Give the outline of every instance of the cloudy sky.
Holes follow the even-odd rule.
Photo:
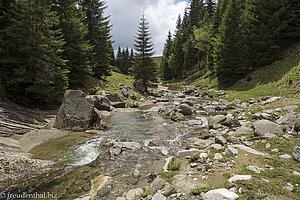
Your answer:
[[[108,7],[106,10],[106,15],[110,15],[110,21],[113,26],[112,28],[112,32],[114,43],[114,48],[117,49],[119,45],[122,48],[130,47],[128,48],[133,48],[133,41],[136,34],[139,22],[142,15],[144,12],[147,22],[149,23],[152,40],[155,46],[155,55],[161,55],[168,31],[174,32],[176,26],[176,22],[179,14],[183,15],[184,9],[186,5],[186,0],[105,0]]]

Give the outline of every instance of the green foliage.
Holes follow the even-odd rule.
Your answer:
[[[26,99],[31,99],[40,103],[49,103],[58,101],[67,86],[67,75],[68,71],[65,68],[65,61],[61,59],[62,47],[64,44],[60,30],[55,29],[59,22],[57,15],[51,9],[50,3],[44,0],[39,1],[35,0],[28,1],[23,0],[21,1],[4,2],[4,8],[6,10],[2,19],[9,19],[0,33],[0,44],[1,54],[0,67],[2,81],[8,93],[15,97]]]
[[[155,81],[156,77],[155,78],[156,69],[156,65],[151,57],[154,54],[153,49],[153,44],[151,41],[151,37],[150,35],[148,23],[147,24],[144,14],[141,19],[141,23],[139,24],[137,36],[136,36],[134,45],[137,52],[136,56],[134,59],[134,63],[131,69],[131,72],[135,79],[136,80],[141,81],[145,84],[149,81]]]
[[[133,62],[134,55],[133,53],[133,49],[131,49],[131,53],[129,55],[129,50],[128,48],[121,50],[121,49],[119,46],[116,60],[116,65],[120,70],[123,74],[128,74],[129,71],[128,71],[131,66],[132,66]]]
[[[205,193],[211,190],[217,189],[218,187],[213,186],[209,185],[210,186],[202,187],[198,187],[194,188],[191,190],[191,194],[196,196],[202,194],[200,193]]]
[[[147,190],[145,190],[141,193],[140,197],[145,198],[149,195],[153,195],[153,193]]]
[[[173,171],[178,171],[180,169],[181,163],[177,158],[173,157],[172,159],[168,164],[168,170]]]
[[[58,13],[60,22],[57,27],[57,29],[61,29],[65,43],[62,48],[63,52],[61,58],[66,61],[67,68],[70,72],[69,79],[71,89],[74,86],[79,85],[82,76],[87,74],[92,75],[93,73],[93,66],[90,61],[90,57],[92,52],[92,47],[86,39],[86,36],[88,32],[87,27],[83,24],[84,16],[81,8],[77,8],[78,0],[53,0],[52,10]]]
[[[167,39],[165,44],[164,47],[163,55],[162,60],[160,67],[160,72],[164,80],[171,80],[173,76],[171,67],[169,65],[169,59],[171,55],[172,47],[172,36],[170,31],[169,31]]]
[[[167,172],[163,172],[160,174],[160,178],[162,178],[168,182],[171,183],[173,177],[177,175],[179,173],[175,171],[165,171]]]
[[[90,58],[91,62],[94,66],[93,70],[96,77],[100,78],[103,76],[109,75],[110,71],[109,67],[111,62],[112,44],[110,32],[111,30],[111,26],[109,21],[109,17],[104,16],[104,11],[106,6],[104,1],[92,0],[80,0],[80,5],[85,14],[85,23],[88,29],[88,33],[86,39],[90,41],[90,45],[94,47]]]

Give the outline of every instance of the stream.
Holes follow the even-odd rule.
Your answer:
[[[36,159],[50,160],[60,165],[64,166],[63,169],[69,169],[64,175],[51,182],[34,189],[33,191],[41,191],[58,193],[59,199],[73,199],[89,192],[91,188],[91,180],[98,176],[103,174],[112,178],[112,182],[109,191],[101,191],[102,196],[101,199],[113,199],[122,195],[124,191],[137,186],[142,187],[146,185],[147,181],[144,177],[152,171],[161,172],[166,158],[175,155],[177,151],[185,147],[187,142],[186,138],[200,131],[202,127],[191,125],[187,121],[177,122],[163,119],[156,111],[161,107],[168,104],[173,105],[174,98],[172,101],[167,103],[159,103],[137,109],[121,109],[112,113],[104,119],[109,128],[97,134],[93,134],[78,132],[72,133],[62,138],[34,147],[31,151]],[[124,150],[119,157],[113,159],[108,156],[109,149],[105,144],[109,141],[134,142],[141,144],[142,148],[135,150]],[[141,176],[136,178],[132,176],[132,172],[137,168]],[[190,117],[191,121],[196,118]]]

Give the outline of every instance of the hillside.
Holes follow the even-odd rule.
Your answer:
[[[269,66],[259,68],[250,72],[245,78],[237,82],[229,88],[218,88],[218,83],[215,76],[213,76],[212,72],[206,69],[204,69],[193,75],[184,80],[184,83],[188,83],[197,86],[201,86],[205,85],[211,87],[226,90],[229,95],[228,98],[230,100],[235,98],[248,99],[255,97],[268,96],[268,95],[275,96],[299,97],[300,91],[300,41],[288,48],[282,53],[280,58]]]

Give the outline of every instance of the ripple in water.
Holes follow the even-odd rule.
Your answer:
[[[74,152],[75,156],[73,165],[77,166],[81,166],[89,163],[93,161],[97,158],[100,153],[99,148],[100,145],[104,139],[104,137],[98,137],[96,138],[91,139],[93,140],[89,140],[79,146],[75,148]]]

